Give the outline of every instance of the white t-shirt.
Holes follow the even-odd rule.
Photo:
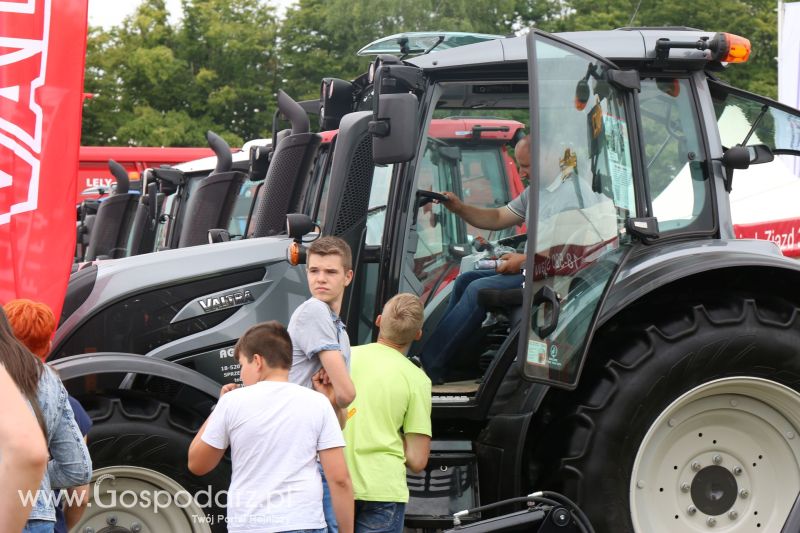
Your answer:
[[[243,532],[271,532],[302,529],[318,529],[326,526],[322,506],[322,486],[316,458],[318,451],[346,445],[332,407],[327,398],[318,392],[287,382],[262,381],[256,384],[231,391],[221,398],[211,416],[202,438],[208,445],[220,449],[231,446],[232,478],[227,500],[228,531],[232,533]]]

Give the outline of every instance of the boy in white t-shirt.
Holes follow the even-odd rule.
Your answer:
[[[227,447],[231,445],[232,477],[228,494],[227,523],[229,532],[278,532],[300,530],[323,530],[326,526],[322,505],[322,486],[317,464],[317,454],[329,484],[335,513],[341,530],[348,533],[353,531],[353,492],[343,453],[344,439],[329,399],[316,391],[287,382],[292,362],[292,346],[290,337],[282,325],[273,321],[256,325],[247,330],[235,346],[235,357],[240,361],[243,386],[229,384],[222,387],[219,402],[190,445],[187,466],[195,475],[205,475],[218,465]]]

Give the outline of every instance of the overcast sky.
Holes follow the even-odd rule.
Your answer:
[[[89,0],[89,24],[93,26],[102,26],[105,28],[120,24],[126,16],[131,15],[142,0]],[[166,0],[166,5],[171,14],[173,22],[181,14],[181,0]],[[278,7],[280,13],[282,13],[286,6],[293,4],[295,0],[271,0],[270,2]]]

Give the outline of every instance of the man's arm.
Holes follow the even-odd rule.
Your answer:
[[[88,507],[89,495],[89,484],[68,489],[69,495],[69,499],[65,499],[63,511],[65,522],[68,530],[72,529],[79,521]],[[84,434],[84,441],[88,443],[88,439]]]
[[[338,409],[345,408],[355,399],[356,393],[355,387],[351,379],[342,354],[339,350],[325,350],[318,353],[322,365],[334,390],[335,403],[334,407]]]
[[[498,230],[507,228],[516,225],[523,224],[524,220],[505,207],[489,208],[483,208],[469,205],[462,202],[458,196],[451,192],[442,192],[449,199],[442,204],[448,209],[459,216],[468,223],[478,228],[490,230]]]
[[[227,403],[221,402],[224,395],[240,386],[234,383],[230,383],[223,386],[220,390],[220,399],[214,411],[205,421],[190,445],[188,453],[188,469],[194,474],[199,476],[207,474],[217,466],[224,455],[228,440],[227,431],[224,426],[225,414],[225,407]],[[213,416],[215,418],[210,440],[215,443],[220,442],[224,447],[218,448],[209,444],[202,439]]]
[[[209,416],[200,429],[190,445],[188,453],[188,469],[194,474],[200,476],[205,475],[216,467],[219,463],[224,455],[225,450],[213,447],[201,440],[211,417]]]
[[[334,389],[324,368],[312,376],[312,387],[318,392],[322,394],[328,399],[332,406],[338,422],[341,429],[344,429],[348,416],[348,412],[347,408],[343,408],[337,407],[336,402]]]
[[[63,511],[66,525],[69,532],[79,521],[88,507],[89,495],[89,485],[84,485],[69,489],[68,488],[70,500],[66,500]],[[71,502],[68,505],[66,502]]]
[[[0,364],[0,453],[2,457],[0,464],[0,515],[9,531],[22,531],[32,507],[32,500],[27,504],[20,501],[18,490],[23,494],[33,494],[38,489],[48,462],[48,452],[44,437],[34,414],[4,367]]]
[[[431,437],[426,435],[413,433],[406,433],[403,438],[405,459],[406,466],[414,473],[418,473],[425,469],[429,458],[430,450]]]
[[[354,500],[352,483],[347,468],[342,447],[319,450],[319,458],[330,490],[333,506],[339,529],[343,533],[352,533],[354,526]]]
[[[499,274],[518,274],[525,265],[526,255],[517,253],[509,253],[499,257],[504,261],[497,266],[496,271]]]

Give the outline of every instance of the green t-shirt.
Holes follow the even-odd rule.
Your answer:
[[[406,472],[402,433],[412,433],[431,436],[431,382],[425,373],[398,351],[377,343],[352,348],[351,367],[351,377],[356,389],[356,398],[348,409],[349,418],[344,429],[346,460],[352,480],[355,500],[386,502],[407,502],[409,496],[406,480]]]

